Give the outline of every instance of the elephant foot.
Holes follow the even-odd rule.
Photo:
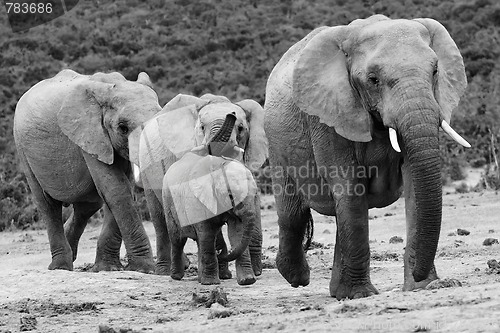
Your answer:
[[[426,288],[430,283],[436,280],[439,280],[439,277],[438,277],[434,266],[433,266],[427,278],[427,279],[417,282],[416,283],[410,270],[408,270],[405,274],[404,280],[403,291],[409,291]]]
[[[121,271],[124,269],[122,265],[119,260],[108,261],[100,260],[101,261],[96,261],[90,271],[92,272],[109,271]]]
[[[352,284],[344,283],[337,284],[330,282],[330,295],[338,300],[345,299],[345,298],[354,299],[368,297],[379,293],[377,289],[369,282],[362,284],[350,285]]]
[[[67,256],[60,256],[52,258],[52,261],[48,267],[49,270],[65,270],[72,271],[73,269],[73,263],[72,256],[71,254]]]
[[[155,265],[153,259],[149,257],[136,257],[128,256],[128,263],[124,270],[135,271],[142,273],[151,274],[155,273]]]
[[[171,278],[175,280],[181,280],[183,278],[184,274],[184,272],[172,272],[171,274]]]
[[[252,274],[248,274],[247,276],[241,277],[237,277],[237,283],[240,285],[250,285],[256,282],[255,276]]]
[[[217,277],[204,277],[202,276],[199,280],[202,285],[210,285],[219,284],[221,283],[219,278]]]
[[[184,269],[188,269],[191,263],[190,259],[188,257],[184,252],[182,256]]]
[[[252,261],[252,268],[255,276],[260,276],[262,273],[262,262],[260,256],[259,257],[259,258],[252,258],[251,263]]]
[[[232,278],[232,274],[230,270],[229,269],[227,261],[222,264],[219,264],[219,278],[225,280],[230,279]]]
[[[309,284],[310,274],[310,270],[308,264],[302,251],[297,254],[297,258],[293,258],[292,256],[287,256],[283,254],[279,251],[277,255],[276,260],[277,267],[281,275],[295,288],[301,286],[306,286]]]
[[[157,263],[155,267],[155,274],[158,275],[163,275],[167,276],[171,275],[171,273],[170,264],[166,265],[164,265]]]

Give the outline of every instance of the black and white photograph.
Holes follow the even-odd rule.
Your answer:
[[[496,0],[4,0],[0,7],[0,333],[29,332],[107,333],[246,332],[500,332],[500,2]]]

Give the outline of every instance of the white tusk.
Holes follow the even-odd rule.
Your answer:
[[[453,139],[458,143],[467,148],[469,148],[472,146],[463,138],[444,120],[443,120],[441,124],[442,129]]]
[[[389,136],[391,144],[393,148],[396,152],[401,152],[401,151],[397,138],[397,134],[396,130],[390,127],[389,128]]]
[[[139,184],[141,180],[140,175],[140,171],[139,167],[135,164],[133,164],[133,171],[134,179],[137,185],[138,184]]]

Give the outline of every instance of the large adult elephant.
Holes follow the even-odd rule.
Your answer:
[[[71,70],[64,70],[52,78],[42,81],[34,86],[23,95],[17,104],[14,121],[14,137],[19,156],[41,217],[47,226],[52,259],[49,269],[61,269],[72,270],[80,237],[89,218],[104,204],[104,224],[98,241],[94,271],[123,269],[118,256],[123,236],[128,258],[127,269],[152,273],[154,265],[150,243],[137,212],[133,207],[133,199],[130,180],[131,172],[129,150],[129,134],[161,110],[147,73],[140,73],[136,82],[126,80],[120,73],[81,75]],[[62,219],[62,205],[73,205],[73,212],[64,227]]]
[[[234,126],[225,145],[240,147],[244,152],[240,159],[251,171],[261,167],[268,155],[267,141],[264,131],[264,120],[263,109],[255,100],[246,99],[233,104],[227,97],[208,94],[198,97],[183,94],[179,94],[166,104],[161,112],[147,123],[141,133],[139,157],[140,177],[144,190],[153,223],[155,227],[157,252],[156,273],[162,275],[171,275],[171,246],[162,203],[162,188],[164,175],[172,164],[181,158],[195,147],[210,143],[221,128],[228,114],[232,114],[236,117]],[[262,233],[260,223],[255,223],[250,244],[250,254],[255,275],[260,275],[262,268],[261,259]],[[221,262],[219,276],[224,279],[232,277],[227,268],[227,262]],[[221,233],[217,236],[218,250],[226,252],[226,246]],[[255,202],[255,207],[260,207],[260,202]],[[260,209],[258,215],[257,221],[260,222]]]
[[[370,256],[368,232],[368,208],[391,205],[404,192],[406,205],[407,243],[404,256],[404,291],[419,288],[438,278],[434,265],[442,215],[442,196],[438,134],[440,126],[460,143],[470,145],[449,127],[451,114],[466,86],[463,60],[457,47],[444,27],[433,19],[392,20],[380,14],[364,19],[359,19],[346,26],[322,27],[314,30],[287,51],[273,70],[267,84],[265,110],[265,129],[268,139],[279,225],[279,250],[276,261],[280,273],[294,287],[309,284],[309,269],[302,247],[304,231],[311,219],[310,208],[323,214],[336,216],[337,228],[330,294],[338,299],[365,297],[378,293],[370,281],[369,268]]]

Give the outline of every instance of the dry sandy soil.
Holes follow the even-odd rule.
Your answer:
[[[408,292],[401,291],[403,279],[403,243],[388,242],[394,235],[405,239],[404,202],[400,200],[388,208],[370,210],[371,279],[381,294],[363,299],[338,301],[330,297],[328,289],[336,226],[333,219],[315,214],[315,247],[307,253],[311,271],[310,286],[294,289],[281,277],[274,264],[278,242],[277,215],[270,197],[264,198],[263,221],[265,270],[253,286],[238,286],[234,279],[223,281],[220,286],[227,295],[225,318],[211,318],[212,310],[201,302],[217,287],[199,285],[193,265],[183,281],[174,281],[167,277],[123,271],[94,273],[86,272],[85,268],[93,262],[99,226],[89,226],[82,237],[75,271],[47,271],[50,258],[48,240],[44,230],[0,233],[0,333],[32,330],[39,332],[201,332],[212,330],[219,332],[256,332],[269,331],[298,332],[305,331],[424,332],[500,332],[500,276],[498,269],[489,269],[487,263],[490,259],[500,260],[499,245],[483,246],[485,238],[500,238],[500,194],[493,192],[458,194],[452,189],[445,189],[442,232],[436,259],[436,267],[441,278],[456,278],[462,283],[462,287],[456,287]],[[188,241],[186,248],[192,263],[196,263],[194,242]],[[154,231],[150,222],[144,224],[154,245]],[[457,228],[467,229],[471,233],[466,236],[457,235]]]

